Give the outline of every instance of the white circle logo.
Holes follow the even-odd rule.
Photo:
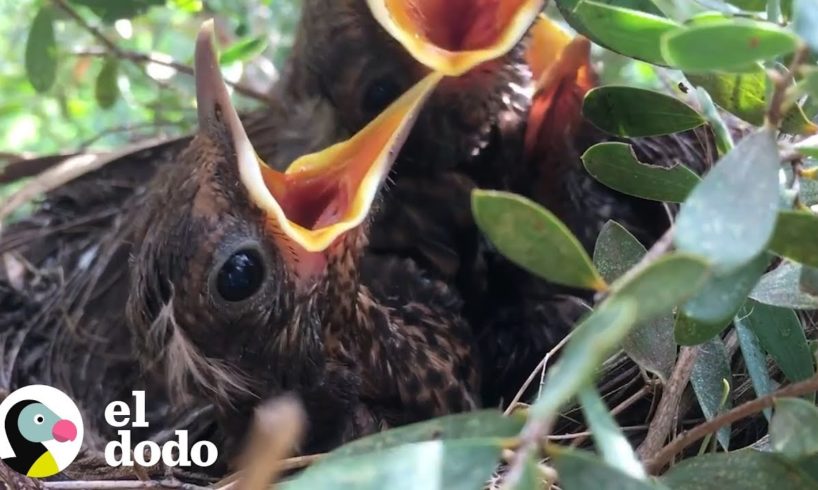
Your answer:
[[[77,456],[81,448],[84,430],[80,411],[71,399],[60,390],[46,385],[29,385],[12,392],[0,405],[0,457],[7,466],[16,471],[29,477],[42,478],[53,476],[67,468]]]

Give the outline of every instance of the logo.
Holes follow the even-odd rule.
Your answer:
[[[69,397],[58,389],[43,385],[30,385],[12,392],[0,405],[0,457],[7,466],[20,473],[30,477],[43,478],[55,475],[69,466],[77,456],[81,447],[84,429],[79,409]]]

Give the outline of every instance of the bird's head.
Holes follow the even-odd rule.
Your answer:
[[[367,219],[397,153],[422,104],[438,78],[432,75],[417,83],[350,139],[295,160],[284,173],[267,166],[257,155],[244,130],[221,77],[212,38],[212,23],[205,23],[196,43],[195,66],[199,127],[195,137],[176,163],[160,171],[146,203],[133,257],[128,316],[144,361],[162,366],[173,391],[183,395],[190,384],[221,402],[228,402],[237,395],[258,394],[253,382],[264,382],[263,390],[292,389],[309,381],[321,364],[320,327],[328,317],[357,299],[356,260],[364,244]]]
[[[480,153],[496,126],[504,123],[507,111],[524,112],[527,108],[531,75],[524,59],[525,47],[520,43],[542,6],[543,0],[402,0],[305,0],[287,83],[290,93],[322,94],[336,107],[340,124],[354,131],[363,126],[406,89],[431,72],[437,71],[447,75],[430,98],[411,137],[401,162],[401,170],[452,167]]]
[[[7,425],[10,423],[15,425],[18,433],[27,440],[34,443],[40,443],[52,440],[60,442],[73,441],[77,435],[77,428],[71,421],[61,418],[44,404],[34,400],[23,400],[18,402],[11,408],[7,417]]]

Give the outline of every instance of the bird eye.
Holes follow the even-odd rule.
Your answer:
[[[40,414],[36,414],[34,417],[34,423],[38,425],[39,425],[43,424],[45,420],[44,416]]]
[[[390,78],[383,77],[375,80],[366,87],[363,97],[362,103],[362,107],[365,113],[370,116],[375,116],[381,112],[400,95],[400,85]]]
[[[264,262],[261,256],[255,249],[242,249],[232,254],[221,267],[216,278],[216,287],[219,294],[224,300],[231,302],[238,302],[248,299],[258,291],[264,279],[265,274],[264,267]]]

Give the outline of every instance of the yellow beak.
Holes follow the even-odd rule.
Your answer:
[[[448,76],[459,76],[487,61],[503,56],[521,40],[544,6],[546,0],[366,0],[376,20],[421,63]]]
[[[441,75],[432,73],[420,81],[353,137],[319,152],[296,159],[284,173],[271,168],[258,157],[230,101],[227,89],[221,77],[213,41],[213,23],[209,21],[203,25],[197,41],[195,62],[200,123],[213,117],[214,107],[221,109],[217,116],[225,125],[235,151],[239,177],[250,198],[268,217],[267,225],[273,233],[284,235],[306,252],[321,252],[328,248],[339,236],[358,226],[365,220],[378,193],[425,100],[439,82]]]

